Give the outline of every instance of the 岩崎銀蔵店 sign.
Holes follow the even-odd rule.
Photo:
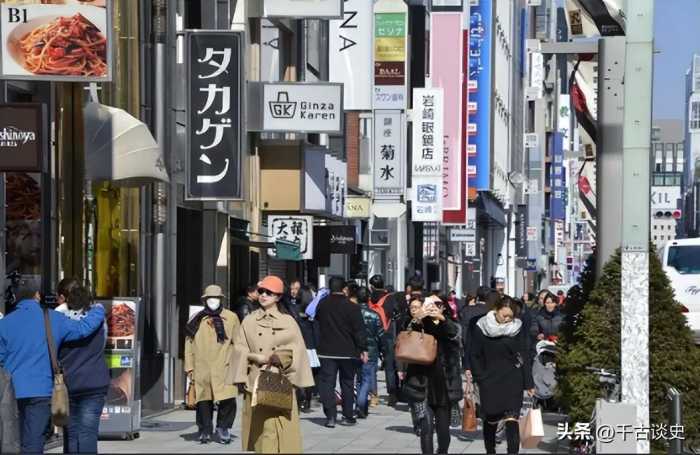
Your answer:
[[[262,130],[266,132],[290,132],[313,133],[342,134],[343,108],[343,84],[327,83],[264,83],[263,88],[263,121]]]

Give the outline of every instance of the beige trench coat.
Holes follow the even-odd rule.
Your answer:
[[[194,338],[187,337],[185,343],[185,357],[184,368],[186,372],[192,370],[197,402],[211,400],[220,401],[236,397],[239,392],[235,386],[225,381],[234,348],[235,337],[240,331],[240,324],[237,315],[227,309],[223,309],[221,314],[227,339],[224,343],[218,343],[213,323],[209,317],[204,317]]]
[[[252,389],[259,372],[259,363],[248,359],[249,354],[254,354],[260,360],[265,360],[276,351],[291,352],[291,359],[283,358],[283,374],[297,387],[302,388],[314,386],[314,382],[304,341],[297,323],[290,315],[282,314],[276,307],[267,311],[258,309],[246,317],[236,337],[235,348],[226,381],[227,384],[244,384],[246,389],[241,431],[242,449],[248,451],[253,450],[258,453],[298,453],[302,451],[301,431],[298,412],[295,405],[290,413],[284,413],[262,407],[251,408],[250,403]]]

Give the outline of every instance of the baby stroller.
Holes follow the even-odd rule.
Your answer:
[[[543,408],[550,408],[552,404],[551,400],[554,396],[557,385],[556,372],[556,357],[557,353],[556,340],[551,338],[539,341],[536,346],[536,355],[533,363],[532,372],[535,388],[535,398],[542,403]]]

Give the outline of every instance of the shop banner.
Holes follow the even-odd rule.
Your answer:
[[[469,187],[481,191],[488,191],[490,187],[490,181],[491,165],[490,161],[491,137],[492,53],[493,35],[492,31],[493,17],[493,0],[472,0],[470,10],[470,26],[469,49],[465,51],[469,59],[469,126],[470,130],[469,143],[473,148],[469,158],[469,165],[477,167],[475,177],[469,179]]]
[[[405,154],[406,156],[404,135],[405,129],[405,116],[401,111],[395,110],[384,111],[380,110],[374,113],[374,173],[374,193],[375,199],[400,199],[404,194]]]
[[[563,151],[566,152],[570,151],[571,146],[571,116],[570,95],[566,94],[559,94],[559,105],[558,130],[563,134]]]
[[[185,198],[189,200],[232,200],[241,198],[241,156],[243,129],[242,111],[242,52],[243,38],[241,32],[225,31],[186,32],[187,96],[188,123],[187,134],[186,184]]]
[[[372,110],[372,81],[366,76],[372,73],[372,12],[373,0],[345,0],[344,4],[343,19],[329,21],[329,81],[343,84],[344,110]]]
[[[304,157],[304,183],[303,190],[304,212],[317,212],[320,214],[326,214],[327,204],[328,173],[326,169],[326,154],[329,150],[323,147],[308,145],[304,147],[303,155]]]
[[[261,19],[260,26],[260,38],[261,42],[260,51],[260,73],[261,81],[280,81],[280,60],[279,56],[280,34],[280,29],[267,19]]]
[[[462,140],[463,130],[462,125],[463,45],[463,21],[461,12],[437,13],[431,15],[431,39],[430,62],[432,87],[444,90],[444,120],[443,139],[444,153],[442,199],[443,210],[448,212],[457,211],[462,215],[454,219],[446,215],[446,222],[464,224],[466,216],[466,190],[463,184],[465,176]]]
[[[564,157],[563,148],[563,135],[559,132],[554,132],[551,137],[553,142],[552,145],[552,162],[550,176],[551,197],[550,212],[550,218],[553,220],[565,220],[566,216],[565,196],[566,190],[566,177],[563,164]]]
[[[41,172],[44,152],[46,148],[48,124],[46,109],[45,105],[29,103],[19,103],[17,104],[6,104],[0,105],[0,172]]]
[[[442,89],[414,89],[413,104],[412,179],[412,220],[418,222],[438,222],[442,221],[443,151],[443,116],[444,102]]]
[[[281,215],[269,215],[267,219],[268,221],[268,233],[271,243],[280,240],[296,243],[299,247],[299,251],[303,260],[309,260],[313,258],[313,216]],[[268,254],[274,257],[276,252],[270,248]]]
[[[407,105],[407,95],[406,90],[408,9],[403,0],[379,0],[374,7],[374,94],[373,105],[374,109],[405,109]]]
[[[343,13],[343,0],[263,0],[264,17],[271,17],[298,18],[308,19],[319,18],[329,19],[342,17]]]
[[[625,31],[623,27],[623,20],[621,16],[613,17],[604,0],[577,0],[587,14],[595,23],[599,31],[602,36],[625,36]]]
[[[651,191],[651,207],[652,211],[661,210],[667,211],[668,210],[674,210],[678,209],[678,200],[681,199],[681,186],[652,186]]]
[[[285,132],[343,134],[343,85],[334,83],[281,83],[263,83],[263,132]]]
[[[515,235],[516,258],[523,259],[527,258],[528,249],[527,246],[527,236],[528,214],[527,205],[521,204],[517,206],[515,225],[516,226]]]
[[[94,82],[109,82],[112,77],[112,62],[111,1],[91,2],[72,0],[48,3],[31,0],[19,0],[10,2],[3,2],[0,6],[0,36],[2,43],[0,50],[0,78],[54,81]]]
[[[329,246],[329,253],[350,255],[356,253],[356,230],[354,226],[326,226],[323,228],[328,238]]]
[[[347,164],[341,160],[329,154],[325,154],[325,165],[327,178],[326,187],[326,212],[333,216],[340,217],[344,217],[345,200],[347,192],[347,185],[346,181],[347,171]]]

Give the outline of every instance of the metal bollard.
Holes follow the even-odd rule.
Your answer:
[[[667,394],[667,398],[669,402],[669,426],[678,425],[682,425],[682,395],[678,390],[673,387],[669,387]],[[672,455],[678,455],[683,453],[683,439],[677,438],[669,441],[668,453]]]

